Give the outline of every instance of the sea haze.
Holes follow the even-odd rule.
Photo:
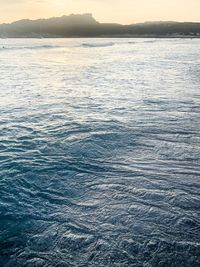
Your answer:
[[[110,39],[0,39],[0,267],[68,267],[72,266],[85,267],[195,267],[200,266],[200,125],[199,113],[200,109],[200,39]]]

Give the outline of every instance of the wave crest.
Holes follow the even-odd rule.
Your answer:
[[[92,48],[99,47],[105,47],[112,46],[115,44],[112,42],[108,42],[104,43],[84,43],[83,42],[82,47]]]
[[[0,47],[0,51],[11,50],[24,50],[29,49],[27,50],[31,49],[29,50],[42,49],[51,49],[60,48],[60,46],[52,45],[40,45],[36,46],[22,46],[24,47],[16,46],[4,46]]]

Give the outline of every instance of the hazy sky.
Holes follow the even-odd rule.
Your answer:
[[[29,18],[33,19],[50,17],[55,16],[67,15],[73,13],[92,13],[97,20],[101,22],[117,22],[125,24],[145,21],[160,20],[192,21],[200,21],[200,0],[0,0],[0,22],[9,22],[24,18]]]

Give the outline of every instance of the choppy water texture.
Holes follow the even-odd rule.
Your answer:
[[[195,267],[200,266],[200,179],[199,175],[200,139],[200,121],[199,117],[200,105],[200,40],[165,39],[50,39],[8,40],[0,40],[0,267],[116,267]]]

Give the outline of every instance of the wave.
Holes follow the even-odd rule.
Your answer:
[[[61,48],[61,46],[51,45],[39,45],[37,46],[2,46],[0,47],[0,51],[11,50],[28,50],[43,49],[50,49]]]
[[[33,47],[35,46],[31,47],[26,47],[26,49],[44,49],[42,48],[46,49],[59,48],[61,48],[61,46],[53,45],[44,45],[40,46],[37,46]]]
[[[156,40],[147,40],[142,43],[154,43],[158,41]]]
[[[133,41],[129,41],[128,44],[136,44],[138,42]]]
[[[80,46],[89,48],[92,47],[90,48],[101,47],[106,47],[116,45],[112,42],[109,42],[105,43],[84,43]]]
[[[149,43],[154,43],[157,41],[155,40],[141,40],[143,41],[139,40],[135,40],[137,41],[130,41],[119,43],[117,44],[126,45],[135,45]]]

